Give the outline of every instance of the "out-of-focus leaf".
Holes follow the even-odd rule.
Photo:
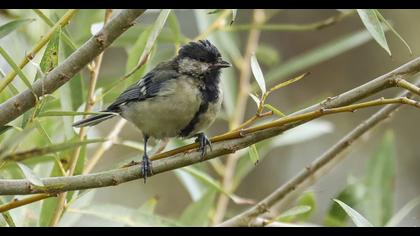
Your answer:
[[[22,140],[24,140],[27,136],[33,132],[34,128],[34,126],[33,125],[29,125],[29,126],[22,130],[17,132],[13,133],[9,136],[1,143],[0,144],[0,156],[7,155],[7,154],[9,151],[14,149],[21,144]]]
[[[189,194],[193,201],[197,201],[205,192],[206,188],[207,187],[198,180],[190,174],[185,171],[182,171],[182,169],[176,169],[175,171],[175,175],[176,175],[187,190]]]
[[[300,206],[296,206],[289,209],[284,212],[275,219],[277,221],[285,222],[289,222],[293,220],[295,217],[308,212],[311,211],[312,208],[310,206],[304,205],[298,205]]]
[[[297,143],[304,142],[308,140],[313,139],[322,135],[330,133],[334,130],[334,126],[331,122],[322,120],[315,120],[310,122],[309,122],[287,131],[281,135],[273,139],[269,146],[273,147],[282,146],[295,144]]]
[[[257,49],[256,54],[256,56],[261,64],[270,67],[276,65],[278,65],[280,61],[280,57],[277,49],[269,45],[264,44],[260,44]]]
[[[18,20],[14,20],[0,26],[0,39],[4,37],[10,33],[14,31],[20,27],[24,25],[34,21],[36,19],[20,19]]]
[[[44,186],[44,185],[41,179],[28,167],[22,163],[17,162],[17,164],[20,168],[26,179],[34,185],[37,186]]]
[[[336,198],[342,201],[347,203],[350,207],[355,208],[363,200],[366,189],[366,187],[363,182],[354,180],[355,179],[351,178],[347,186],[340,192]],[[344,210],[337,204],[333,202],[330,206],[328,212],[325,217],[324,222],[324,226],[335,227],[343,227],[347,225],[348,216]]]
[[[309,67],[330,59],[352,49],[353,49],[371,40],[372,37],[367,30],[362,31],[354,32],[322,45],[300,55],[298,55],[287,61],[286,61],[279,66],[265,73],[266,79],[266,83],[277,81],[277,80],[286,78],[294,74],[302,71]],[[256,89],[256,86],[253,85],[253,88]]]
[[[313,192],[309,191],[307,192],[306,192],[301,196],[299,198],[297,202],[299,206],[305,206],[305,205],[310,207],[310,210],[304,213],[299,214],[299,216],[296,216],[296,220],[300,221],[304,221],[308,219],[314,213],[316,209],[316,202],[315,197]]]
[[[174,37],[174,41],[175,43],[179,43],[181,39],[181,34],[182,36],[180,25],[177,17],[175,11],[173,11],[169,14],[168,19],[168,25],[172,32]]]
[[[418,198],[413,199],[410,201],[399,210],[388,222],[385,226],[390,227],[397,227],[402,221],[413,209],[419,205],[420,205],[420,197],[416,197]]]
[[[72,213],[76,213],[89,215],[94,216],[114,222],[123,226],[132,226],[136,227],[141,226],[182,226],[174,221],[157,215],[148,213],[118,205],[112,204],[99,204],[97,205],[91,205],[87,207],[83,208],[69,208],[68,211]]]
[[[32,157],[44,155],[52,153],[59,152],[69,149],[88,144],[93,143],[104,142],[108,140],[102,138],[100,139],[93,139],[81,141],[69,142],[65,142],[57,144],[54,144],[39,148],[36,148],[21,152],[13,153],[3,156],[0,159],[8,160],[21,161]]]
[[[126,67],[126,71],[127,73],[133,68],[136,66],[141,56],[143,51],[144,51],[147,40],[151,32],[151,28],[149,28],[144,31],[143,31],[135,42],[133,46],[128,50],[127,49],[128,55],[128,57]],[[134,80],[138,80],[144,73],[147,68],[146,66],[143,66],[127,79],[126,85],[133,83]]]
[[[380,21],[378,18],[374,9],[357,9],[357,11],[363,23],[372,36],[379,45],[391,56],[391,52],[390,50],[386,39],[384,30]]]
[[[184,225],[189,226],[194,226],[199,227],[204,226],[208,226],[210,218],[209,214],[213,208],[216,195],[216,193],[213,189],[209,189],[200,199],[191,203],[183,212],[180,218],[180,222]]]
[[[13,60],[7,52],[0,46],[0,55],[4,56],[3,57],[21,79],[26,86],[30,89],[32,90],[32,86],[28,79],[21,69],[20,68]]]
[[[248,151],[251,162],[255,165],[259,162],[259,156],[257,148],[255,144],[254,144],[250,146],[249,145]]]
[[[237,13],[237,9],[232,9],[232,18],[230,24],[231,26],[233,24],[236,19]]]
[[[152,214],[153,213],[154,213],[155,208],[157,204],[157,202],[158,202],[156,197],[153,197],[151,198],[144,203],[139,209],[139,211]]]
[[[153,46],[155,45],[156,40],[164,26],[169,14],[172,11],[168,9],[162,9],[152,28],[143,51],[135,67],[130,70],[129,74],[130,74],[139,69],[141,65],[146,59],[149,56]]]
[[[402,37],[382,15],[376,8],[375,10],[374,10],[376,14],[380,20],[381,21],[387,25],[391,30],[403,43],[407,48],[408,49],[410,54],[412,55],[413,54],[411,49],[407,42],[402,38]]]
[[[394,133],[389,129],[385,134],[379,147],[374,156],[369,160],[366,183],[367,190],[364,202],[363,212],[367,219],[375,225],[379,226],[383,226],[389,221],[393,214],[394,208],[395,183],[396,173],[396,162],[395,158],[396,154],[394,139]]]
[[[252,72],[262,92],[262,94],[265,94],[266,92],[266,86],[264,76],[255,55],[252,55],[251,58],[251,66]]]
[[[0,135],[12,128],[14,127],[10,125],[4,125],[6,126],[1,126],[0,129]]]
[[[336,202],[341,206],[350,217],[357,227],[373,227],[373,225],[365,218],[359,213],[343,202],[337,199],[332,199]]]
[[[85,190],[76,197],[69,202],[69,205],[74,208],[78,209],[87,207],[91,205],[95,195],[95,190],[89,189],[91,190]],[[65,211],[60,221],[59,222],[58,226],[65,227],[69,227],[74,226],[74,224],[84,215],[80,214],[76,214],[71,212]]]
[[[66,100],[61,105],[61,110],[76,110],[84,101],[86,94],[85,87],[83,83],[83,77],[82,73],[77,73],[75,76],[60,88],[60,94],[63,98],[60,100]],[[65,44],[62,46],[62,50],[66,59],[72,52],[72,48]],[[68,121],[71,122],[71,119],[63,117],[63,121],[66,125]],[[66,128],[69,129],[67,132],[71,132],[71,128]],[[68,135],[67,138],[71,138]]]

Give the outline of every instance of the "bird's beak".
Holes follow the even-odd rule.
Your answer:
[[[216,68],[226,68],[231,67],[231,64],[230,63],[223,60],[218,61],[216,64],[212,65]]]

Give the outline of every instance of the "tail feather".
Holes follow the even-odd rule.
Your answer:
[[[117,115],[118,114],[98,114],[100,115],[95,115],[87,118],[85,119],[80,120],[76,122],[71,126],[75,127],[78,127],[93,126],[101,122],[111,118]]]

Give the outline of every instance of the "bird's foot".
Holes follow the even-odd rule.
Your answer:
[[[144,183],[146,183],[147,176],[148,177],[149,177],[153,175],[152,168],[152,163],[147,154],[144,154],[142,163],[141,164],[141,175],[142,175],[144,179]]]
[[[203,161],[205,156],[207,152],[207,146],[209,146],[210,150],[212,150],[212,146],[211,142],[207,137],[205,134],[201,133],[197,135],[197,139],[194,141],[199,143],[199,147],[198,149],[201,153],[201,161]]]

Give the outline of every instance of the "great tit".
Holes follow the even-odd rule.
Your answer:
[[[176,56],[170,60],[159,64],[136,83],[129,87],[111,104],[102,112],[112,112],[107,114],[94,115],[73,124],[74,127],[92,126],[118,115],[131,122],[142,131],[144,142],[144,152],[141,170],[145,183],[147,176],[152,176],[151,162],[147,154],[147,143],[150,136],[159,139],[174,137],[188,138],[196,137],[195,141],[199,143],[199,150],[203,159],[208,145],[211,149],[211,142],[203,132],[213,123],[221,107],[223,95],[220,85],[220,79],[221,69],[232,66],[227,62],[223,60],[218,49],[207,40],[200,40],[196,42],[191,42],[181,47]]]

